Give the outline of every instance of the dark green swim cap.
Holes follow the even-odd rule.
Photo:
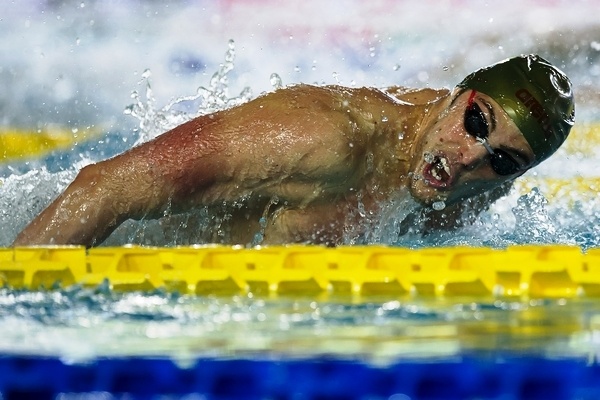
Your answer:
[[[472,89],[483,93],[494,99],[508,114],[520,130],[531,147],[535,155],[535,164],[538,164],[554,153],[566,139],[574,122],[574,104],[571,83],[564,73],[539,56],[535,55],[525,55],[512,58],[481,69],[467,76],[457,87]]]

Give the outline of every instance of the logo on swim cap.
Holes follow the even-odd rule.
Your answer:
[[[504,109],[520,130],[531,147],[535,155],[535,165],[547,158],[559,148],[567,137],[574,122],[574,104],[571,83],[564,73],[539,56],[535,55],[525,55],[512,58],[474,72],[466,77],[458,86],[462,88],[471,89],[484,93],[492,98]]]

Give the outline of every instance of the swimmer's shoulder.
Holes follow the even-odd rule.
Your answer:
[[[434,89],[436,88],[411,88],[400,86],[392,86],[381,89],[388,95],[391,96],[400,101],[414,105],[425,105],[435,103],[450,95],[450,90],[446,88]]]

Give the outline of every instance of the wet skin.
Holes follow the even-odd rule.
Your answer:
[[[429,207],[435,201],[448,203],[441,226],[452,227],[463,200],[483,193],[515,178],[531,164],[533,156],[527,142],[506,114],[487,96],[478,94],[476,99],[488,121],[490,147],[503,149],[517,159],[524,169],[510,176],[500,176],[491,169],[487,149],[464,130],[464,118],[469,92],[425,89],[411,91],[395,87],[385,90],[328,86],[297,85],[270,93],[238,107],[194,119],[148,142],[111,159],[84,167],[70,186],[17,236],[13,245],[69,244],[98,245],[120,224],[128,219],[154,218],[199,207],[233,203],[231,222],[226,236],[217,239],[222,242],[248,244],[259,230],[264,234],[264,244],[300,242],[339,244],[347,228],[362,223],[356,211],[359,205],[376,214],[379,205],[406,190],[432,214],[434,223],[439,221]],[[477,202],[469,205],[481,210],[487,205]],[[266,225],[259,225],[260,217],[265,217]]]

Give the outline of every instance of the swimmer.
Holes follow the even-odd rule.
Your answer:
[[[566,139],[574,122],[574,106],[570,80],[559,70],[535,54],[508,59],[470,74],[453,89],[359,88],[299,84],[276,90],[230,109],[198,117],[113,158],[84,167],[71,184],[16,237],[13,246],[78,244],[90,247],[101,244],[124,220],[157,218],[202,207],[219,208],[229,204],[226,234],[214,232],[209,241],[249,245],[260,232],[261,244],[310,243],[341,245],[347,232],[356,230],[367,216],[379,213],[381,205],[407,192],[420,208],[406,220],[423,221],[423,230],[452,229],[465,222],[464,215],[476,215],[507,193],[515,179],[553,154]]]

